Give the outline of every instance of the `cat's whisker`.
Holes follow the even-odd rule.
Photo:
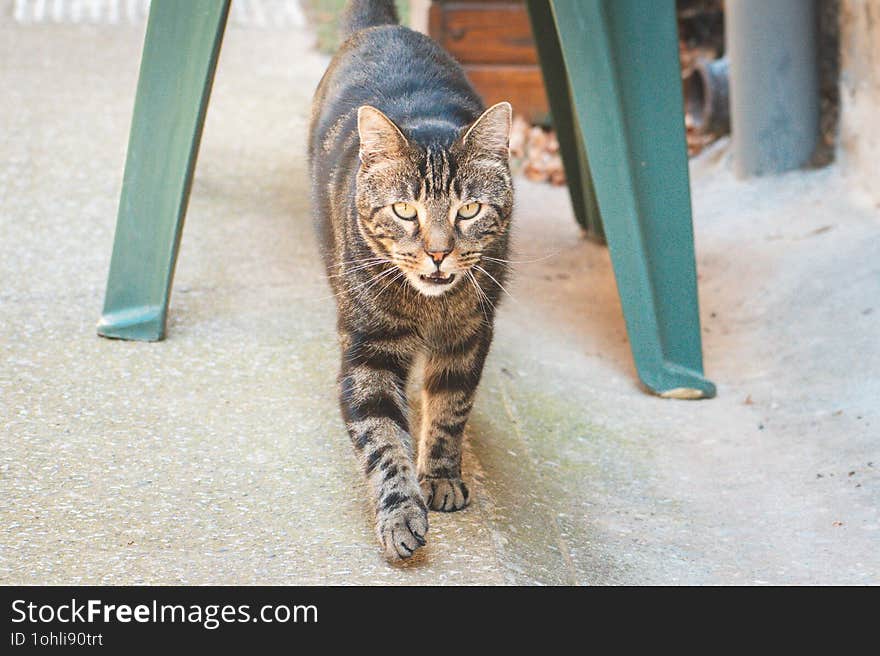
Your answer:
[[[370,257],[346,261],[341,262],[331,265],[335,268],[344,268],[350,265],[358,265],[366,263],[376,262],[380,262],[385,260],[385,258],[377,256]]]
[[[472,275],[473,280],[485,303],[495,311],[496,307],[488,295],[479,283],[479,282],[473,274]]]
[[[378,299],[382,294],[385,291],[398,280],[405,275],[405,271],[400,270],[396,276],[392,277],[390,281],[374,296],[374,300]]]
[[[485,269],[479,265],[475,265],[474,268],[482,272],[487,276],[505,293],[512,299],[516,301],[512,294],[491,274]]]
[[[482,259],[488,260],[504,264],[525,264],[539,262],[558,256],[562,252],[561,250],[554,253],[551,253],[544,256],[533,259],[523,260],[510,260],[483,255]]]
[[[383,258],[376,259],[377,260],[358,265],[346,270],[339,273],[335,274],[328,275],[328,278],[331,278],[347,276],[357,271],[375,266],[388,261]]]
[[[372,264],[380,262],[387,262],[386,258],[380,257],[373,258],[368,258],[361,260],[352,260],[349,262],[341,262],[337,264],[332,265],[334,269],[343,269],[348,266],[359,266],[362,264]]]
[[[346,294],[354,291],[395,270],[397,268],[393,266],[388,269],[386,269],[367,280],[342,289],[332,294],[313,297],[309,297],[298,299],[303,302],[317,302],[340,298]],[[337,276],[326,276],[329,278]]]
[[[358,293],[357,297],[360,298],[374,287],[384,278],[396,271],[398,272],[401,270],[397,267],[392,265],[390,268],[385,270],[381,273],[367,281],[370,285]]]
[[[357,283],[347,288],[346,287],[347,291],[352,291],[360,288],[365,286],[369,284],[376,279],[381,277],[394,269],[395,267],[391,266],[381,270],[380,272],[372,276],[366,280]]]
[[[347,265],[355,265],[364,263],[385,261],[385,258],[378,256],[372,256],[370,257],[346,261],[333,265],[334,267],[341,268]]]
[[[478,258],[478,263],[484,260],[488,261],[493,262],[502,266],[509,270],[513,269],[512,268],[512,264],[498,259],[487,256],[482,256]]]
[[[492,326],[492,320],[489,315],[489,311],[487,309],[487,305],[493,307],[490,301],[485,300],[485,294],[480,287],[478,283],[474,279],[473,284],[476,288],[479,294],[478,299],[480,308],[483,318],[480,322],[481,325],[491,328]]]
[[[377,281],[398,269],[392,265],[386,269],[366,280],[350,287],[341,290],[336,294],[333,295],[336,297],[340,297],[344,294],[352,293],[376,282]],[[357,295],[359,296],[364,292],[362,291]]]
[[[485,325],[492,326],[485,307],[487,303],[494,311],[495,307],[479,284],[472,272],[469,269],[466,273],[472,285],[477,293],[477,298],[482,312],[484,316]]]
[[[369,260],[378,260],[385,259],[375,254],[372,254],[362,258],[358,258],[350,260],[344,260],[334,264],[335,267],[340,267],[349,264],[368,261]]]

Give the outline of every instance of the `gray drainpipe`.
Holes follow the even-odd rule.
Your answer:
[[[817,51],[817,16],[815,0],[728,0],[725,4],[725,28],[726,48],[729,59],[732,139],[735,173],[742,177],[775,173],[801,167],[809,161],[817,144],[819,133],[820,102]]]

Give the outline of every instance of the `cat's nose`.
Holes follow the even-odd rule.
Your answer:
[[[426,250],[426,252],[432,259],[435,264],[438,268],[446,257],[451,251],[452,249],[440,251],[430,251]]]

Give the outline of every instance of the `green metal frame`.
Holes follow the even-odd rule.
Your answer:
[[[150,341],[163,340],[172,281],[205,115],[231,0],[153,0],[150,9],[128,149],[104,308],[97,330],[104,337]]]
[[[559,139],[560,151],[566,173],[567,183],[576,220],[585,230],[589,238],[603,244],[605,237],[584,143],[575,114],[567,73],[551,7],[547,0],[527,0],[527,7],[534,34],[539,36],[534,40],[541,64],[553,123],[558,135],[567,137]]]
[[[635,363],[642,382],[655,393],[673,398],[707,398],[715,395],[715,387],[703,374],[688,168],[674,0],[549,0],[528,0],[540,57],[560,143],[575,142],[585,155],[575,168],[570,152],[565,159],[576,216],[590,216],[590,188],[594,191],[613,265]]]

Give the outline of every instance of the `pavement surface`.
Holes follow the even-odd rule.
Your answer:
[[[432,514],[428,548],[406,566],[388,566],[376,546],[363,488],[333,394],[337,360],[332,299],[322,275],[309,215],[305,138],[310,97],[328,60],[314,53],[308,31],[229,27],[219,65],[176,275],[167,341],[131,344],[97,338],[144,27],[15,23],[8,3],[0,3],[0,476],[0,583],[44,584],[735,584],[880,583],[880,209],[856,195],[835,167],[746,182],[734,180],[724,142],[691,164],[706,370],[720,390],[715,400],[690,402],[653,398],[637,384],[607,251],[581,237],[564,190],[518,180],[516,279],[498,317],[497,334],[468,433],[465,468],[476,502],[460,514]]]

